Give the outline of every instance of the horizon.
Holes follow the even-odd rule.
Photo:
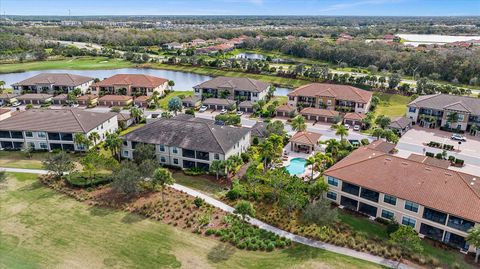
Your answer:
[[[121,16],[303,16],[348,17],[475,17],[480,16],[480,1],[461,0],[457,1],[451,1],[441,0],[437,1],[405,0],[310,0],[302,1],[288,0],[280,2],[273,0],[213,0],[205,1],[183,0],[168,0],[159,2],[152,0],[129,0],[123,1],[105,0],[101,1],[89,0],[74,0],[70,1],[50,0],[0,0],[0,13],[10,16],[53,16],[58,17]]]

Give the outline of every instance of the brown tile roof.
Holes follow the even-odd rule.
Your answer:
[[[205,105],[222,105],[227,106],[235,104],[235,102],[236,101],[227,99],[213,98],[207,98],[209,99],[205,99],[202,103]]]
[[[305,115],[326,116],[324,117],[335,117],[340,115],[339,111],[323,109],[310,107],[306,107],[300,111],[300,114]]]
[[[325,174],[366,188],[398,197],[402,199],[412,201],[428,207],[473,221],[480,222],[480,178],[467,174],[430,165],[380,152],[366,147],[361,147],[326,171]]]
[[[27,94],[21,95],[17,97],[16,98],[16,99],[21,100],[44,100],[53,97],[53,95],[49,94],[38,94],[30,93],[32,94]]]
[[[105,79],[92,85],[93,87],[98,86],[105,87],[117,85],[126,85],[136,87],[155,88],[169,81],[167,79],[158,77],[141,74],[118,74],[111,77]]]
[[[43,73],[35,76],[22,81],[18,82],[12,85],[23,85],[30,86],[40,84],[51,84],[61,86],[68,86],[75,87],[93,80],[95,78],[65,73]]]
[[[95,128],[99,125],[115,116],[115,113],[99,113],[76,109],[32,109],[30,110],[23,111],[11,117],[0,122],[0,130],[29,131],[63,132],[72,133],[86,133]]]
[[[18,94],[3,93],[1,94],[0,95],[0,99],[4,100],[5,99],[10,99],[15,98],[19,96]]]
[[[283,104],[283,105],[278,106],[276,110],[278,112],[291,112],[296,110],[297,109],[293,106],[287,104]]]
[[[480,99],[472,97],[462,96],[443,94],[435,94],[431,95],[420,96],[416,99],[407,105],[410,107],[425,108],[440,110],[446,109],[455,110],[466,112],[476,115],[480,115]]]
[[[61,94],[59,95],[58,95],[52,98],[52,100],[66,100],[67,98],[67,94]]]
[[[348,112],[350,113],[346,113],[346,116],[345,114],[344,119],[359,121],[360,121],[366,117],[366,115],[361,113],[353,112]]]
[[[130,119],[132,119],[132,117],[130,113],[117,113],[117,117],[118,121],[126,121]]]
[[[139,96],[135,98],[135,101],[142,102],[148,101],[150,98],[149,96],[142,95],[144,96]]]
[[[410,160],[415,161],[429,165],[435,166],[446,169],[450,166],[450,161],[421,155],[412,153],[408,158]]]
[[[242,90],[254,92],[261,92],[268,89],[270,86],[270,84],[262,81],[256,80],[250,78],[234,77],[226,77],[220,76],[207,81],[193,87],[193,88],[197,88],[204,89],[202,88],[215,89],[229,89]]]
[[[391,143],[381,140],[376,140],[367,145],[367,148],[385,153],[392,153],[396,146],[395,144]]]
[[[406,117],[399,117],[395,119],[389,124],[389,126],[390,128],[403,129],[410,125],[412,122],[412,120]]]
[[[292,142],[310,145],[316,145],[319,140],[321,136],[321,134],[307,131],[303,131],[301,132],[297,132],[296,134],[291,137],[289,141]]]
[[[11,112],[11,110],[9,109],[4,108],[0,108],[0,115]]]
[[[100,98],[99,97],[99,101],[126,101],[134,99],[130,96],[124,95],[106,95]]]
[[[93,100],[98,98],[98,96],[96,95],[91,94],[87,94],[85,95],[79,96],[77,99],[77,101],[86,101],[90,99]]]
[[[240,107],[249,108],[253,107],[254,102],[250,101],[244,101],[240,103],[239,106]]]
[[[292,92],[287,95],[290,96],[306,96],[310,97],[321,96],[332,97],[339,100],[344,100],[357,102],[362,103],[366,103],[370,101],[372,97],[372,93],[371,92],[354,87],[346,85],[333,84],[319,83],[312,83],[300,87],[296,89]]]

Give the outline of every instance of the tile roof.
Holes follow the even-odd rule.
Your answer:
[[[366,188],[398,197],[402,199],[412,201],[428,207],[476,222],[480,222],[480,178],[467,174],[430,165],[416,161],[402,158],[370,149],[366,147],[361,147],[327,170],[325,174]]]
[[[480,99],[472,97],[462,96],[443,94],[434,94],[432,95],[427,95],[421,96],[416,99],[407,105],[410,107],[425,108],[440,110],[446,109],[455,110],[466,112],[476,115],[480,115]]]
[[[297,109],[293,106],[287,104],[283,104],[283,105],[278,106],[276,110],[278,112],[291,112],[296,110]]]
[[[10,99],[15,98],[19,96],[18,94],[3,93],[1,94],[0,95],[0,99]]]
[[[372,142],[368,145],[367,144],[367,148],[385,153],[392,153],[396,146],[395,144],[384,141],[379,139]]]
[[[410,160],[415,161],[429,165],[435,166],[446,169],[450,167],[450,161],[421,155],[412,153],[408,158]]]
[[[99,98],[99,101],[126,101],[134,99],[130,96],[124,95],[106,95],[104,96]]]
[[[61,132],[74,133],[86,133],[108,120],[115,117],[115,113],[99,113],[76,109],[32,109],[30,110],[23,111],[11,117],[0,122],[0,130],[6,130],[23,131],[25,130],[32,131]]]
[[[168,81],[168,79],[152,76],[141,74],[117,74],[96,83],[92,85],[93,87],[97,86],[101,87],[105,87],[117,85],[126,85],[136,87],[155,88],[162,85]]]
[[[29,94],[24,94],[16,97],[16,99],[21,100],[43,100],[54,97],[50,94],[39,94],[31,93]]]
[[[0,108],[0,115],[5,114],[11,112],[11,110],[6,108]]]
[[[391,128],[400,129],[403,129],[410,125],[412,122],[412,120],[406,117],[399,117],[395,119],[389,124],[390,129]]]
[[[321,134],[313,132],[305,131],[300,131],[302,132],[298,132],[291,137],[289,141],[292,142],[310,145],[316,145],[319,140],[321,136]]]
[[[345,114],[344,119],[360,121],[366,117],[366,115],[361,113],[353,112],[348,112],[350,113],[346,113],[346,116]]]
[[[205,99],[202,103],[205,105],[220,105],[227,106],[232,105],[236,103],[234,100],[227,99],[213,98],[207,98],[209,99]]]
[[[66,100],[68,96],[67,94],[61,94],[59,95],[58,95],[52,98],[52,100]]]
[[[161,144],[178,147],[186,149],[225,154],[229,150],[244,137],[250,132],[250,128],[225,126],[217,125],[211,120],[197,118],[186,115],[169,119],[162,118],[156,121],[139,128],[123,136],[123,139],[137,142],[153,144]]]
[[[250,108],[253,107],[254,102],[250,101],[244,101],[240,103],[239,106],[240,107]]]
[[[339,116],[340,114],[338,111],[325,109],[316,108],[310,107],[306,107],[300,111],[300,114],[305,114],[318,116],[333,117]]]
[[[64,73],[42,73],[35,76],[22,81],[18,82],[12,85],[21,85],[30,86],[40,84],[51,84],[61,86],[69,86],[74,87],[94,80],[94,78],[90,77]]]
[[[193,88],[224,89],[231,89],[248,91],[253,92],[261,92],[268,89],[271,84],[262,81],[256,80],[250,78],[234,77],[228,77],[220,76],[207,81],[193,87]]]
[[[346,85],[333,84],[321,83],[312,83],[299,87],[287,95],[290,96],[306,96],[312,97],[319,96],[332,97],[339,100],[344,100],[357,102],[362,103],[366,103],[370,101],[372,97],[372,93],[371,92],[354,87]]]
[[[99,97],[96,95],[91,94],[88,94],[84,95],[77,97],[77,101],[81,100],[82,102],[83,100],[86,101],[90,99],[96,99]]]
[[[144,102],[149,100],[151,98],[148,96],[142,95],[144,96],[141,96],[135,97],[134,101],[139,102]]]
[[[191,103],[189,104],[194,104],[201,101],[201,98],[197,96],[188,96],[184,98],[183,97],[182,102]]]

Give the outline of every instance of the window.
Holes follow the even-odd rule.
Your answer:
[[[334,186],[338,186],[339,182],[338,179],[328,176],[328,184]]]
[[[396,197],[385,194],[384,197],[384,202],[392,205],[396,205]]]
[[[409,112],[411,113],[415,113],[416,112],[416,108],[412,107],[409,107]]]
[[[199,93],[200,91],[201,90],[196,88],[195,91],[195,93]]]
[[[465,115],[463,114],[458,114],[458,122],[463,122],[465,118]]]
[[[290,101],[294,101],[295,99],[295,97],[291,96],[288,97]]]
[[[123,155],[122,153],[123,157],[129,157],[129,151],[128,152],[127,150],[123,151]]]
[[[45,138],[46,136],[46,132],[38,132],[37,135],[39,138]]]
[[[360,196],[365,199],[376,202],[378,202],[379,198],[379,193],[375,191],[364,188],[362,188],[361,191]]]
[[[166,158],[162,156],[161,155],[160,161],[162,162],[166,162]]]
[[[405,225],[410,226],[414,228],[415,228],[416,224],[416,220],[412,218],[404,216],[402,219],[402,224]]]
[[[327,105],[331,105],[332,103],[332,101],[331,100],[327,100]]]
[[[445,225],[447,217],[447,214],[425,207],[423,213],[423,218],[435,222]]]
[[[253,98],[254,97],[257,97],[258,95],[258,93],[252,93]]]
[[[405,209],[406,209],[413,212],[418,212],[418,206],[420,206],[416,203],[409,201],[405,201]]]
[[[393,220],[394,218],[394,213],[390,211],[383,209],[382,210],[381,217],[387,219]]]
[[[178,159],[174,158],[173,161],[174,164],[178,165],[179,161],[178,163]]]
[[[336,192],[328,191],[327,194],[327,198],[331,199],[332,200],[337,200],[337,194]]]
[[[215,160],[219,160],[219,155],[220,154],[216,153],[215,152],[214,157]]]
[[[361,103],[357,103],[357,107],[360,108],[364,108],[364,105],[366,104]]]
[[[48,144],[45,142],[41,142],[39,143],[40,149],[48,149]]]
[[[33,138],[31,137],[33,137],[33,133],[30,131],[26,131],[25,133],[25,137]]]
[[[358,196],[359,195],[360,187],[356,185],[345,182],[343,182],[342,187],[342,191],[346,192],[350,194]]]
[[[11,131],[11,137],[17,139],[23,139],[23,132],[19,131]]]
[[[163,152],[165,151],[165,147],[162,143],[160,146],[159,144],[159,150]]]
[[[474,222],[469,221],[452,215],[450,215],[448,219],[447,226],[463,231],[467,231],[475,225]]]
[[[175,147],[173,147],[172,150],[173,153],[176,154],[178,153],[178,149]]]
[[[123,146],[128,146],[128,141],[123,140],[125,141],[123,141]]]

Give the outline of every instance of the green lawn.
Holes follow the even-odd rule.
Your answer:
[[[128,213],[90,206],[55,192],[35,180],[35,175],[24,174],[20,179],[17,174],[9,174],[9,181],[0,191],[0,268],[345,268],[381,268],[380,266],[324,251],[303,246],[295,246],[289,249],[271,252],[255,252],[239,250],[223,244],[218,240],[198,235]]]
[[[174,176],[176,183],[192,188],[211,196],[219,198],[224,192],[225,194],[224,186],[206,178],[202,176],[192,176],[186,175],[182,172],[175,172],[173,176]]]
[[[193,95],[193,91],[174,91],[172,92],[171,92],[166,96],[163,98],[159,100],[159,107],[163,109],[168,109],[168,102],[174,97],[180,96],[180,97],[184,96],[183,97],[191,96]]]
[[[404,116],[406,112],[406,105],[411,101],[411,97],[393,94],[375,92],[373,95],[379,97],[381,101],[375,111],[375,115],[385,115],[393,119],[394,118]]]
[[[56,60],[40,61],[20,63],[10,64],[4,64],[0,65],[0,73],[6,73],[27,71],[34,70],[59,69],[72,69],[79,70],[102,69],[111,69],[131,67],[135,66],[133,63],[120,59],[111,59],[104,57],[80,57],[78,58],[69,58],[60,60]]]
[[[20,168],[37,169],[41,169],[42,165],[41,161],[45,158],[47,153],[34,153],[30,159],[26,157],[24,153],[19,151],[0,151],[0,167]]]

